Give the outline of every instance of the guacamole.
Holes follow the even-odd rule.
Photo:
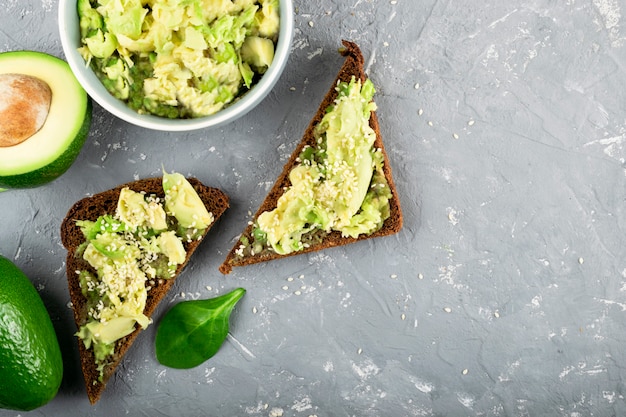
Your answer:
[[[137,325],[144,329],[152,322],[144,313],[149,291],[156,281],[169,279],[173,277],[179,265],[184,263],[187,255],[183,242],[199,239],[214,220],[191,185],[180,173],[164,173],[163,180],[164,199],[126,188],[121,189],[115,213],[101,216],[95,221],[81,220],[77,222],[86,240],[75,253],[90,265],[91,269],[77,271],[82,293],[87,299],[87,319],[77,333],[87,349],[92,348],[101,378],[110,356],[114,353],[116,342],[134,331]]]
[[[248,0],[218,1],[196,0],[78,0],[78,9],[82,47],[78,48],[86,62],[95,72],[107,90],[139,113],[171,118],[193,118],[213,114],[233,102],[254,85],[267,70],[272,61],[279,30],[279,0]]]
[[[329,232],[340,232],[342,236],[356,238],[361,235],[367,235],[379,230],[390,214],[391,191],[383,171],[384,159],[382,152],[374,146],[376,134],[369,124],[371,112],[377,108],[372,99],[375,92],[374,84],[368,79],[363,83],[353,77],[350,82],[342,82],[337,85],[338,96],[314,131],[317,146],[305,146],[299,156],[298,163],[289,173],[290,185],[278,200],[276,208],[260,214],[253,225],[252,242],[244,236],[235,256],[242,257],[267,250],[283,255],[302,250],[321,241]]]

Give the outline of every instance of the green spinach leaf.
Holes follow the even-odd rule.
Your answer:
[[[238,301],[245,293],[245,289],[238,288],[229,293],[212,299],[184,301],[177,304],[168,311],[161,321],[157,330],[155,343],[157,360],[163,365],[174,368],[183,369],[192,368],[201,364],[217,353],[229,333],[229,319],[232,311]]]

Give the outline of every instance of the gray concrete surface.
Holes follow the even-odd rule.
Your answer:
[[[52,402],[31,414],[0,410],[0,416],[389,416],[626,416],[626,16],[624,0],[518,0],[514,1],[442,0],[323,0],[315,2],[296,1],[296,33],[287,69],[271,95],[245,118],[221,129],[172,134],[149,131],[126,124],[95,106],[93,128],[79,159],[61,179],[38,189],[0,193],[0,253],[10,258],[32,278],[48,306],[62,344],[66,369],[62,389]],[[88,405],[79,368],[58,228],[69,206],[81,197],[136,178],[158,175],[162,165],[223,189],[232,198],[232,207],[198,252],[155,318],[179,300],[210,297],[240,286],[248,289],[231,320],[231,335],[215,358],[192,370],[172,370],[157,364],[153,345],[156,326],[148,328],[134,345],[98,405]],[[216,269],[286,160],[342,61],[336,52],[342,38],[358,42],[366,57],[367,69],[377,88],[378,113],[404,211],[405,226],[400,235],[244,269],[223,277]],[[62,56],[56,21],[56,0],[3,0],[0,18],[0,51],[31,49]]]

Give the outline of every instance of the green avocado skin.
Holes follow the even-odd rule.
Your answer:
[[[88,136],[92,118],[92,109],[93,105],[90,97],[87,97],[87,103],[84,120],[75,138],[61,156],[49,164],[36,170],[21,174],[13,175],[0,176],[0,186],[8,189],[15,188],[34,188],[50,182],[58,177],[68,170],[80,152]]]
[[[25,274],[9,260],[0,255],[0,408],[27,411],[40,407],[56,396],[62,380],[63,372],[63,363],[59,343],[48,312],[38,292]]]

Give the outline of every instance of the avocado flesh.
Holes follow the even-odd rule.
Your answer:
[[[362,234],[368,235],[382,227],[390,196],[377,196],[377,188],[389,189],[384,177],[374,175],[382,169],[383,163],[382,156],[373,146],[377,135],[370,125],[370,114],[377,108],[372,99],[375,89],[370,80],[362,83],[353,76],[350,83],[341,83],[337,85],[338,97],[314,130],[319,149],[302,151],[300,164],[291,169],[289,180],[291,184],[279,198],[274,209],[260,214],[256,222],[268,243],[276,253],[283,255],[304,249],[303,237],[318,228],[325,232],[338,231],[344,237],[358,238]],[[318,160],[312,158],[316,153],[320,155]]]
[[[167,226],[162,230],[154,230],[153,214],[157,209],[147,210],[151,205],[166,206],[169,200],[173,207],[183,207],[196,212],[185,211],[185,215],[192,219],[200,219],[207,209],[191,184],[179,173],[163,173],[163,189],[166,195],[165,200],[124,187],[120,192],[115,213],[101,216],[95,221],[82,220],[76,221],[86,240],[76,251],[76,255],[88,263],[93,272],[86,269],[80,272],[79,279],[82,293],[87,299],[87,318],[76,334],[83,342],[86,349],[93,349],[97,368],[101,379],[115,349],[116,341],[126,336],[137,328],[146,328],[152,321],[144,313],[151,279],[171,279],[179,265],[184,264],[187,254],[183,241],[187,237],[177,234],[180,220],[174,213],[167,213],[161,208]],[[202,207],[189,207],[189,201],[197,200]],[[201,227],[197,224],[199,234],[209,225]],[[172,193],[172,188],[183,192]],[[184,200],[183,205],[177,200]]]
[[[271,39],[254,36],[249,36],[244,42],[241,48],[241,56],[244,62],[246,62],[260,73],[264,73],[271,64],[274,57],[274,44]]]
[[[25,141],[15,146],[0,148],[0,188],[26,188],[39,186],[49,182],[60,176],[72,165],[80,151],[88,135],[91,123],[92,107],[91,101],[74,76],[68,64],[63,60],[41,52],[25,51],[0,53],[0,74],[9,73],[25,74],[38,78],[47,83],[52,91],[52,99],[48,116],[41,129]]]

